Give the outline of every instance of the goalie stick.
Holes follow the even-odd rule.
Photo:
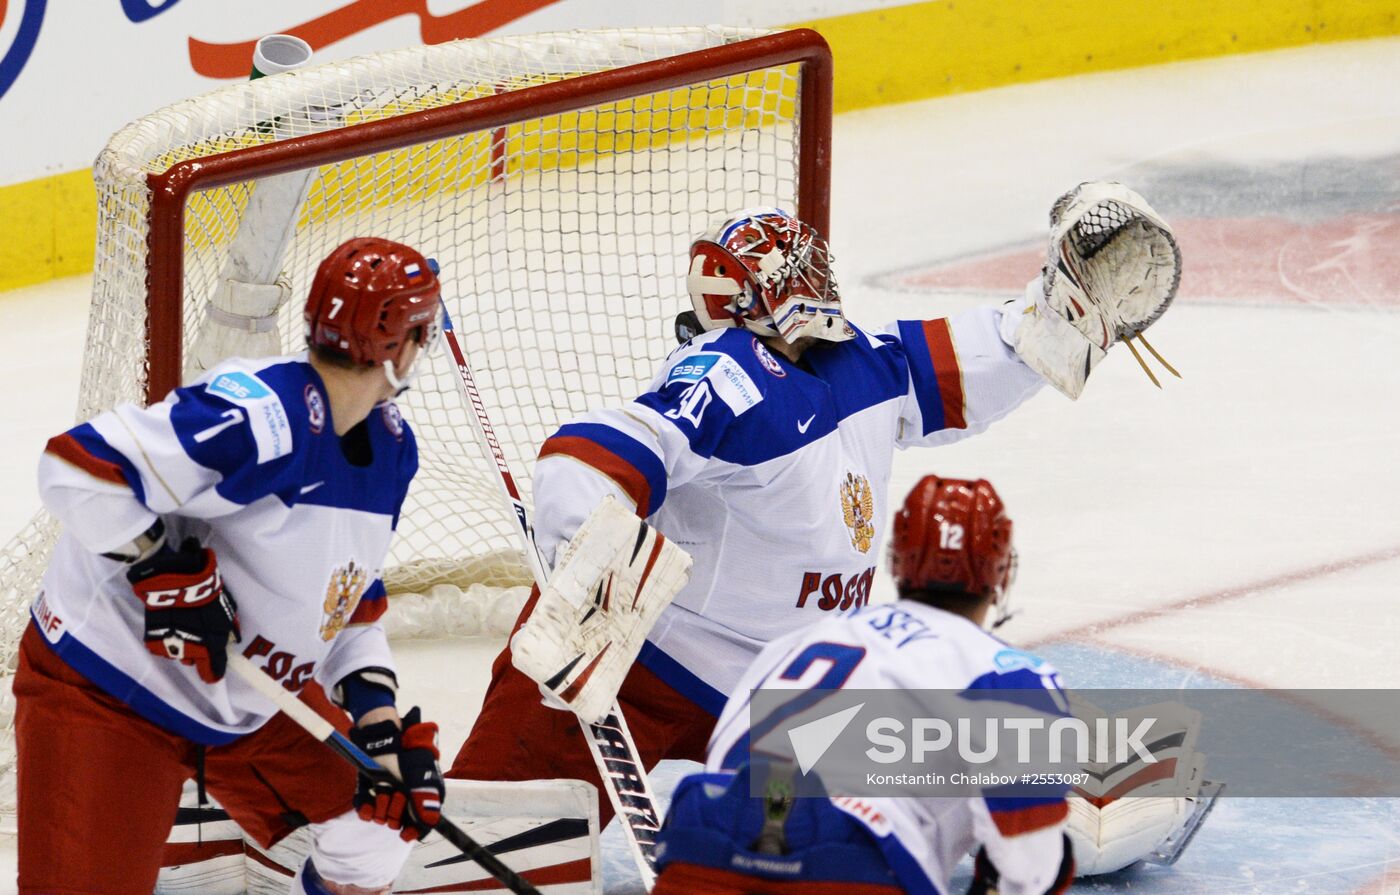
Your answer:
[[[622,821],[631,852],[645,887],[649,891],[655,882],[654,851],[662,819],[647,774],[619,706],[614,701],[608,714],[597,724],[578,719],[614,811]],[[459,375],[456,380],[460,396],[470,408],[474,427],[480,443],[486,446],[497,469],[502,492],[510,503],[518,522],[527,560],[538,588],[543,590],[548,577],[547,569],[535,540],[534,530],[503,451],[487,416],[485,406],[458,340],[445,302],[443,302],[443,334],[447,349]]]
[[[355,767],[362,774],[375,781],[399,785],[398,778],[367,754],[299,698],[257,667],[239,651],[229,651],[228,668],[240,676],[271,702],[284,714]],[[542,895],[535,886],[516,873],[447,818],[442,816],[432,829],[474,861],[515,895]]]

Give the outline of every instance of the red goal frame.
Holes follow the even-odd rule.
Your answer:
[[[619,100],[782,65],[800,63],[798,135],[798,215],[824,234],[829,231],[830,166],[833,68],[830,47],[816,31],[799,29],[475,99],[450,105],[177,163],[161,173],[146,176],[151,195],[149,212],[147,290],[147,403],[156,403],[179,384],[182,365],[184,222],[186,201],[193,192],[348,160],[360,156],[504,126],[529,118],[560,114]]]

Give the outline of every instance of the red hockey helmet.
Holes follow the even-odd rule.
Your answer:
[[[811,227],[777,208],[759,208],[743,211],[691,245],[687,287],[701,324],[707,329],[742,326],[763,336],[779,336],[790,343],[806,336],[841,342],[855,335],[842,316],[839,292],[831,267],[832,257],[825,240]]]
[[[926,476],[916,484],[895,516],[890,551],[892,570],[899,591],[921,590],[978,594],[995,593],[1000,609],[1015,572],[1015,552],[1012,542],[1012,525],[993,486],[983,478],[974,481]]]
[[[358,365],[391,365],[398,359],[404,341],[421,328],[418,340],[425,345],[433,338],[440,314],[439,300],[440,286],[434,266],[418,250],[380,237],[358,237],[345,242],[329,254],[320,265],[311,285],[304,312],[309,345],[342,354]]]

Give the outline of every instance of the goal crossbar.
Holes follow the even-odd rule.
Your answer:
[[[394,150],[464,134],[503,127],[521,120],[576,111],[606,103],[772,67],[799,64],[799,121],[829,121],[832,110],[832,55],[823,37],[810,29],[796,29],[646,62],[474,98],[448,105],[178,162],[164,171],[146,175],[150,192],[146,327],[149,346],[146,401],[154,404],[180,384],[183,340],[184,211],[187,198],[194,192],[349,160],[369,153]],[[797,214],[823,234],[829,231],[830,129],[821,127],[800,127],[798,135],[798,162],[803,174],[798,184]]]

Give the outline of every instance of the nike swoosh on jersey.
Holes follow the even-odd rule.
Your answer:
[[[805,433],[815,418],[815,413],[805,421],[797,423],[797,428],[799,432],[805,434]]]
[[[324,480],[300,488],[300,494],[305,495],[319,488],[324,484]]]

